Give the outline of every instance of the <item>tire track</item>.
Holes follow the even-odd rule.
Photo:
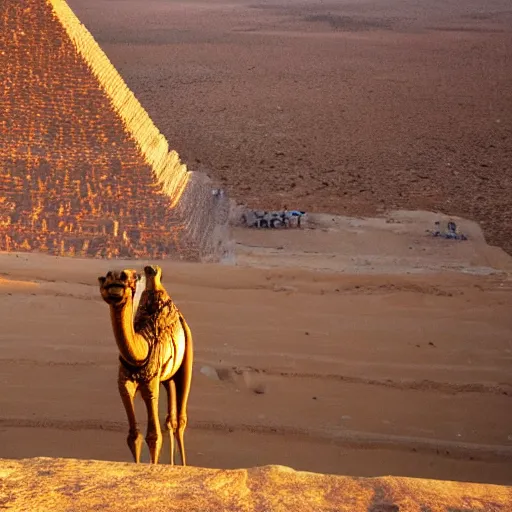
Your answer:
[[[446,394],[469,393],[486,393],[490,394],[512,396],[512,385],[507,383],[503,384],[467,383],[457,383],[434,381],[428,379],[418,380],[399,380],[387,379],[383,380],[349,376],[345,376],[336,374],[325,374],[321,375],[302,372],[274,372],[263,372],[269,375],[275,374],[283,377],[294,378],[304,378],[332,380],[345,383],[378,386],[395,389],[421,391],[437,391]]]
[[[399,370],[409,370],[420,371],[427,368],[431,370],[452,372],[454,371],[472,373],[476,370],[492,372],[496,370],[496,367],[491,365],[485,366],[472,366],[456,364],[436,363],[429,364],[407,363],[390,361],[370,360],[354,360],[337,357],[333,355],[319,355],[312,353],[276,352],[265,352],[265,356],[274,360],[283,359],[294,362],[301,361],[307,362],[322,363],[340,366],[352,366],[365,369],[378,368],[378,369],[387,368]],[[262,355],[253,350],[233,348],[215,347],[216,348],[201,347],[200,352],[203,354],[214,354],[214,356],[224,355],[227,360],[230,357],[241,357],[254,358]],[[512,365],[512,357],[507,355],[500,360],[507,359]],[[485,351],[478,351],[484,354],[495,354],[496,351]]]
[[[214,368],[219,371],[219,376],[220,380],[228,380],[230,371],[235,375],[242,375],[247,372],[266,376],[299,379],[304,379],[323,380],[341,382],[349,384],[367,385],[383,387],[394,389],[417,391],[436,391],[441,393],[454,395],[460,393],[475,393],[499,395],[512,396],[512,384],[506,383],[459,383],[436,381],[427,379],[419,380],[412,380],[374,379],[336,374],[325,374],[267,369],[261,369],[248,366],[242,367],[234,366],[230,368]]]
[[[28,365],[38,367],[81,367],[108,366],[117,367],[115,363],[111,364],[91,361],[44,361],[36,360],[25,358],[4,358],[0,360],[0,366],[5,364],[10,365]]]
[[[436,381],[427,379],[417,380],[372,379],[331,373],[325,374],[257,368],[249,366],[216,367],[211,365],[218,372],[219,380],[226,381],[233,380],[236,376],[240,376],[247,372],[270,377],[297,379],[306,379],[332,381],[348,384],[375,386],[400,390],[426,392],[437,392],[452,395],[463,393],[474,393],[507,396],[512,397],[512,383],[459,383]],[[41,361],[29,359],[2,358],[0,362],[0,366],[5,364],[12,365],[29,365],[39,367],[112,367],[113,369],[117,367],[117,361],[113,359],[112,362],[79,361]],[[199,374],[199,367],[210,363],[197,360],[194,364],[194,370]]]
[[[427,454],[453,459],[494,462],[512,462],[512,446],[469,443],[405,436],[389,435],[367,432],[348,430],[322,429],[306,429],[281,425],[277,426],[259,424],[229,423],[206,421],[196,421],[188,424],[191,429],[224,433],[228,435],[232,433],[239,433],[293,437],[304,442],[313,442],[347,448],[358,449],[380,449],[411,452]],[[45,419],[37,420],[9,418],[0,418],[0,428],[41,428],[68,431],[80,431],[89,430],[126,433],[128,426],[125,422],[91,420],[67,420]]]

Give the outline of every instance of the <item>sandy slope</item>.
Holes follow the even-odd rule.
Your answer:
[[[189,414],[191,422],[187,437],[190,463],[198,466],[230,468],[267,464],[282,464],[305,470],[352,475],[398,475],[512,484],[512,380],[512,343],[510,257],[484,245],[474,224],[461,222],[476,239],[462,243],[442,241],[425,236],[420,220],[405,222],[413,215],[397,212],[393,221],[330,218],[334,227],[283,232],[237,231],[237,266],[162,262],[165,284],[190,322],[196,341],[196,368]],[[126,422],[115,382],[117,359],[107,307],[100,299],[95,278],[112,268],[144,263],[67,259],[32,254],[0,254],[0,304],[2,313],[0,381],[5,391],[0,396],[0,457],[54,456],[128,461]],[[348,259],[352,252],[373,259],[373,264]],[[312,224],[321,225],[325,218],[312,219]],[[162,460],[168,460],[166,444]]]

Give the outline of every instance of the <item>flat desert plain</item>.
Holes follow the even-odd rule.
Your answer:
[[[277,463],[308,471],[362,476],[393,475],[512,484],[512,319],[512,258],[501,250],[487,246],[477,224],[457,219],[470,241],[460,242],[432,238],[424,232],[435,216],[426,213],[398,212],[381,219],[311,216],[308,229],[265,231],[235,228],[236,256],[227,264],[197,264],[162,262],[164,283],[189,322],[195,338],[195,365],[186,438],[189,465],[229,469]],[[126,441],[127,425],[116,382],[118,359],[107,306],[100,297],[96,278],[111,269],[143,267],[144,261],[80,260],[33,254],[0,254],[0,306],[2,313],[0,369],[0,459],[42,456],[131,461]],[[145,431],[145,412],[139,397],[136,411]],[[161,462],[169,462],[168,442],[164,443]],[[160,417],[165,418],[165,399],[162,395]]]
[[[489,242],[512,252],[512,9],[510,0],[212,0],[68,0],[71,7],[94,36],[164,135],[192,170],[204,170],[222,182],[232,196],[256,208],[292,208],[351,215],[371,215],[391,209],[442,211],[481,222]]]

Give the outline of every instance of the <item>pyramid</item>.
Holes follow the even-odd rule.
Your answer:
[[[0,112],[0,250],[46,252],[54,255],[107,258],[178,258],[188,260],[217,260],[225,249],[228,207],[226,199],[212,193],[212,182],[205,174],[188,171],[175,151],[169,151],[168,143],[90,34],[63,0],[3,0],[0,15],[0,90],[2,105]]]

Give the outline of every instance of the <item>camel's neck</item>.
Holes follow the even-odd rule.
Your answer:
[[[128,300],[123,306],[117,308],[113,306],[110,307],[111,319],[115,338],[122,358],[129,363],[135,364],[143,362],[147,357],[149,348],[147,342],[144,337],[134,331],[132,310],[133,306],[132,300]]]

